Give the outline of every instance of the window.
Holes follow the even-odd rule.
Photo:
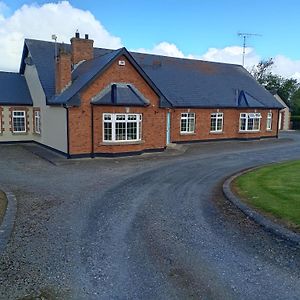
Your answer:
[[[240,116],[240,131],[259,131],[260,129],[260,124],[261,114],[259,113],[241,113]]]
[[[103,141],[119,142],[126,141],[140,141],[141,137],[142,129],[141,130],[142,114],[112,114],[104,113],[103,116]]]
[[[16,133],[25,133],[26,131],[26,112],[24,111],[13,111],[13,132]]]
[[[181,123],[180,132],[183,133],[194,133],[195,129],[195,113],[182,113],[181,116]]]
[[[265,129],[270,130],[272,130],[272,112],[269,112],[267,116],[267,127],[266,125],[267,128]]]
[[[34,123],[35,133],[40,134],[41,132],[40,114],[40,111],[34,111]]]
[[[211,127],[210,131],[213,132],[222,132],[223,128],[223,113],[212,113],[211,116]]]

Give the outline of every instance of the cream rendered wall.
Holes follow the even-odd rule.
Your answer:
[[[282,116],[283,117],[283,121],[282,128],[280,128],[280,123],[282,122],[279,122],[278,127],[279,125],[279,129],[284,130],[289,130],[290,128],[290,110],[289,108],[281,98],[279,95],[275,94],[274,96],[277,100],[277,101],[281,103],[284,107],[281,111],[280,109],[280,114],[283,114],[279,121],[281,121]]]
[[[41,120],[41,135],[33,134],[33,140],[45,145],[49,146],[62,152],[67,153],[67,113],[65,108],[61,106],[50,106],[46,105],[46,98],[42,87],[39,78],[37,70],[35,66],[26,65],[24,74],[26,79],[33,102],[33,107],[37,107],[40,108]]]
[[[26,122],[29,122],[29,131],[25,133],[13,133],[10,129],[12,125],[10,124],[11,120],[10,115],[11,117],[11,113],[9,110],[11,106],[2,106],[2,118],[3,130],[2,132],[0,127],[0,142],[12,142],[33,140],[34,138],[33,133],[32,135],[33,129],[33,112],[32,107],[26,106],[28,110],[26,114]],[[17,106],[21,108],[15,110],[22,110],[21,107],[25,109],[25,106]]]

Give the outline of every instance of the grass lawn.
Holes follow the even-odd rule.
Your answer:
[[[5,195],[1,190],[0,193],[0,225],[1,225],[3,218],[4,217],[7,205],[7,200]]]
[[[295,229],[300,230],[300,161],[293,161],[286,163],[282,163],[261,168],[238,177],[233,183],[234,190],[251,206],[269,215],[281,220],[287,225]]]

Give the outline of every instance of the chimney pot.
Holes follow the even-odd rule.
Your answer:
[[[85,34],[85,39],[89,39],[89,35],[87,34]]]
[[[75,34],[75,35],[76,38],[80,38],[80,32],[79,34],[78,29]]]

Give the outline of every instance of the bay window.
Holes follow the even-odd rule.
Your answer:
[[[141,141],[142,129],[141,125],[142,119],[142,114],[116,114],[104,113],[103,116],[103,142],[112,142],[135,141]]]

